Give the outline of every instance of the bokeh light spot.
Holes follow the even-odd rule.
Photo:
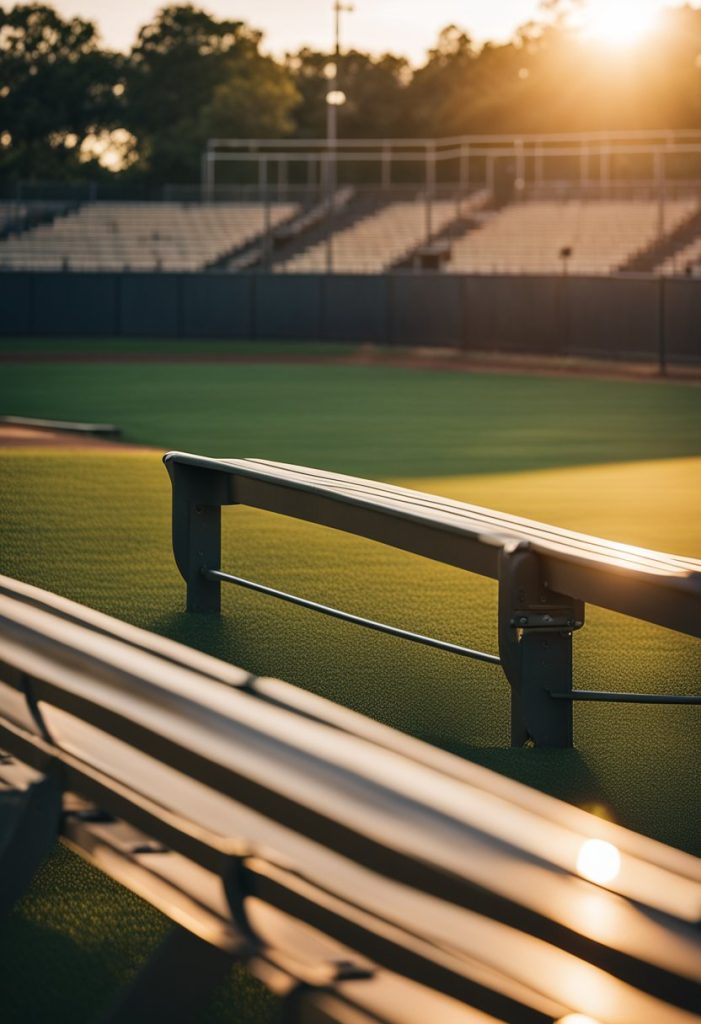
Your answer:
[[[584,878],[602,885],[609,883],[615,879],[620,870],[621,863],[619,851],[614,845],[602,840],[591,839],[584,842],[581,847],[577,859],[577,870]],[[569,1020],[567,1024],[573,1024]]]

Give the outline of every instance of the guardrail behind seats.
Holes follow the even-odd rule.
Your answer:
[[[701,638],[701,561],[625,545],[417,491],[329,472],[257,459],[214,459],[173,451],[164,460],[173,485],[173,545],[176,562],[187,586],[187,611],[219,613],[221,582],[228,582],[366,627],[502,667],[511,688],[511,744],[564,748],[573,745],[572,703],[577,700],[700,705],[701,696],[572,690],[572,635],[583,626],[586,602]],[[478,651],[393,627],[298,597],[221,571],[221,506],[239,504],[259,508],[355,534],[498,580],[498,654]]]
[[[578,1013],[594,1024],[691,1024],[701,1001],[701,871],[697,860],[277,680],[265,679],[26,584],[0,576],[0,782],[0,910],[6,911],[23,891],[56,838],[167,915],[174,927],[130,987],[100,1017],[101,1022],[188,1024],[204,1010],[210,991],[237,960],[281,997],[287,1024],[573,1024]]]

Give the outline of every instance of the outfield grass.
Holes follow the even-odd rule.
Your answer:
[[[683,386],[485,377],[339,367],[74,365],[3,366],[0,411],[29,415],[116,420],[131,440],[219,455],[258,455],[394,479],[422,489],[634,543],[701,556],[701,390]],[[274,674],[579,804],[602,804],[616,820],[690,850],[697,844],[699,738],[696,708],[580,705],[575,711],[575,751],[508,750],[508,690],[497,669],[401,642],[233,588],[225,588],[221,620],[182,614],[184,590],[170,551],[170,499],[168,479],[156,452],[17,451],[0,453],[1,570],[234,661],[258,673]],[[495,649],[496,595],[494,583],[365,541],[254,510],[227,509],[223,519],[226,568],[331,604],[461,643]],[[160,915],[62,851],[49,861],[42,875],[0,936],[0,1012],[4,1021],[83,1020],[153,947],[165,925]],[[576,686],[687,692],[699,686],[701,661],[698,642],[600,610],[588,609],[588,625],[575,639]],[[223,990],[202,1020],[262,1024],[272,1004],[254,986],[238,979]]]
[[[487,473],[699,454],[701,443],[701,387],[655,382],[629,382],[417,371],[385,367],[259,364],[9,364],[0,367],[0,413],[115,423],[124,429],[126,440],[217,456],[254,455],[382,478]]]

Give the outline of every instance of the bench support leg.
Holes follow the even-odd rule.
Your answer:
[[[500,557],[499,596],[499,645],[502,664],[511,688],[511,745],[520,746],[532,743],[540,747],[569,747],[573,746],[572,701],[552,698],[551,692],[568,693],[572,691],[572,631],[583,625],[584,611],[582,601],[552,592],[542,574],[540,558],[525,546],[519,545],[503,551]]]
[[[189,1024],[202,1016],[213,990],[223,981],[235,962],[234,957],[199,938],[189,931],[176,925],[172,928],[136,977],[108,1010],[98,1017],[99,1024],[155,1024],[164,1020],[170,1024]]]
[[[172,468],[173,498],[173,546],[177,564],[185,580],[187,589],[186,608],[187,612],[220,613],[221,603],[219,581],[208,580],[202,574],[202,568],[220,569],[221,547],[221,482],[207,473],[191,467],[175,464]]]

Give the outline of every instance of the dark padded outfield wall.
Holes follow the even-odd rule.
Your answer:
[[[32,291],[30,311],[32,333],[42,336],[70,336],[74,335],[91,336],[103,336],[118,332],[118,298],[117,275],[97,273],[87,274],[57,273],[57,274],[32,274]]]
[[[671,361],[688,362],[701,362],[701,280],[669,279],[664,282],[664,294],[663,299],[666,346],[668,357]]]
[[[462,290],[463,278],[453,275],[398,275],[390,277],[390,314],[391,326],[390,343],[413,345],[431,345],[453,347],[463,347],[465,336],[463,317]]]
[[[566,354],[607,358],[613,349],[621,358],[653,360],[657,357],[659,346],[659,278],[587,278],[571,277],[563,280],[568,295],[565,304],[568,315],[563,327],[563,349]]]
[[[254,337],[254,283],[251,275],[215,274],[190,274],[182,276],[182,313],[181,332],[184,337],[248,339]]]
[[[322,284],[324,275],[270,274],[258,274],[254,276],[255,300],[255,327],[254,336],[262,339],[323,340],[322,307]]]
[[[566,319],[564,278],[522,276],[468,276],[463,279],[463,295],[465,327],[464,347],[473,350],[518,353],[561,354]]]
[[[655,360],[665,351],[669,362],[701,363],[701,281],[637,275],[607,277],[418,274],[356,275],[105,273],[5,273],[0,274],[0,336],[203,338],[372,342],[381,344],[460,347],[465,350]]]
[[[322,280],[323,324],[324,338],[335,341],[353,341],[385,344],[388,334],[388,277],[383,275],[327,275]]]
[[[21,272],[0,274],[0,333],[9,336],[24,336],[32,333],[31,317],[33,304],[32,287],[35,275]]]
[[[121,278],[121,299],[120,334],[133,337],[176,337],[182,334],[181,285],[178,274],[123,274]]]

